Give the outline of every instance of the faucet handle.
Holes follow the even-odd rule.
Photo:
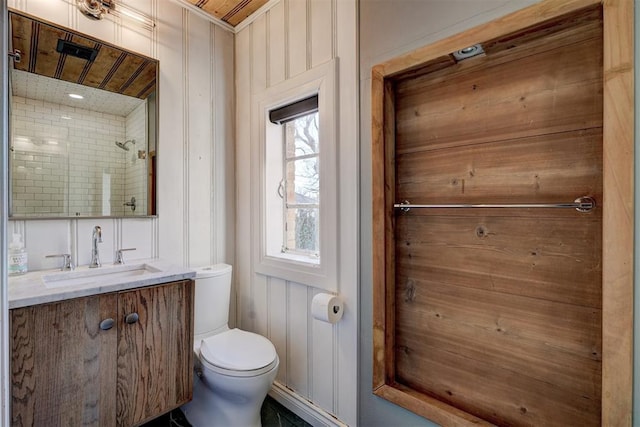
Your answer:
[[[74,270],[75,268],[71,258],[71,254],[63,253],[65,254],[56,254],[46,255],[45,258],[52,258],[59,257],[63,258],[63,264],[61,268],[61,271],[67,271]]]
[[[126,251],[132,251],[137,249],[135,248],[126,248],[122,249],[118,249],[116,252],[116,258],[114,262],[114,264],[125,264],[125,262],[123,256],[123,252]]]

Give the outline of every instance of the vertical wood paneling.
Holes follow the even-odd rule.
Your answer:
[[[161,257],[182,262],[184,252],[183,225],[186,220],[183,209],[183,195],[185,187],[182,158],[184,158],[183,139],[183,116],[184,90],[182,86],[183,76],[182,29],[180,25],[170,23],[182,16],[182,8],[170,2],[160,2],[159,9],[158,34],[162,42],[159,46],[158,53],[161,69],[159,81],[159,128],[158,189],[159,233],[161,237],[159,243],[159,253]]]
[[[632,376],[634,360],[633,350],[634,284],[633,276],[634,262],[634,235],[629,231],[634,229],[634,123],[637,113],[634,107],[634,67],[634,41],[638,43],[638,35],[634,31],[633,10],[639,3],[628,0],[621,0],[616,2],[605,2],[604,37],[604,124],[603,128],[604,150],[603,156],[604,176],[603,182],[606,208],[603,213],[603,378],[602,424],[628,426],[634,421],[632,396],[633,382]]]
[[[280,360],[279,371],[275,380],[283,384],[288,384],[287,377],[288,356],[287,349],[287,333],[288,315],[287,286],[284,280],[271,277],[268,282],[269,312],[269,329],[268,337],[275,347]]]
[[[342,233],[341,242],[347,250],[347,259],[340,277],[346,281],[337,285],[341,295],[353,303],[340,323],[333,325],[313,319],[310,314],[310,303],[317,290],[304,284],[288,282],[275,277],[264,278],[248,273],[252,269],[248,261],[255,243],[248,240],[252,220],[248,213],[260,190],[250,186],[249,173],[237,173],[237,207],[236,252],[239,295],[238,314],[244,327],[262,333],[266,324],[266,334],[276,348],[280,359],[280,366],[276,381],[351,425],[357,425],[356,373],[357,344],[357,276],[355,267],[357,256],[357,204],[357,180],[354,173],[357,169],[357,112],[356,33],[356,1],[340,0],[283,0],[268,11],[263,25],[262,17],[236,35],[237,128],[236,165],[238,171],[249,171],[256,167],[250,149],[251,139],[260,137],[257,117],[249,118],[252,105],[249,96],[332,59],[340,46],[345,66],[340,66],[342,81],[349,86],[339,97],[346,119],[340,121],[340,138],[350,142],[341,145],[347,158],[340,175],[346,178],[342,209],[353,233]],[[266,297],[266,320],[261,306]],[[337,22],[342,22],[343,28],[338,32]]]
[[[269,277],[262,275],[255,275],[255,280],[253,286],[253,291],[251,305],[252,303],[252,313],[253,327],[252,332],[260,334],[264,336],[268,336],[268,283]]]
[[[251,27],[252,39],[252,91],[254,93],[263,91],[267,86],[267,66],[268,62],[267,57],[267,44],[266,21],[265,15],[262,15],[254,21]]]
[[[298,393],[299,395],[307,397],[309,392],[308,375],[308,341],[310,337],[308,337],[307,324],[309,320],[307,298],[307,286],[291,282],[287,282],[288,293],[287,298],[288,315],[287,358],[287,385]]]
[[[631,425],[631,407],[632,351],[631,346],[632,326],[630,318],[632,314],[632,244],[631,240],[633,225],[633,179],[629,177],[633,172],[633,143],[629,143],[633,138],[633,103],[631,99],[633,92],[631,50],[633,32],[631,28],[631,2],[625,1],[603,2],[605,23],[604,98],[604,204],[603,238],[604,242],[603,261],[603,360],[603,418],[595,420],[600,425]],[[545,13],[558,13],[560,8],[567,7],[578,8],[588,2],[547,1],[537,9],[531,8],[523,12],[519,18],[544,16]],[[509,22],[517,23],[516,14],[513,19],[500,19],[495,22],[495,30],[504,31],[510,27]],[[408,66],[412,59],[420,57],[416,52],[412,52],[404,66]],[[479,27],[472,32],[474,39],[482,39]],[[440,43],[443,52],[448,52],[444,43]],[[607,56],[615,61],[609,63]],[[391,73],[399,71],[388,68]],[[599,7],[601,2],[592,2]],[[491,30],[489,25],[482,30]],[[558,403],[554,400],[554,409]],[[496,411],[492,405],[490,411]]]
[[[251,155],[250,147],[251,129],[246,123],[251,123],[251,103],[250,99],[251,89],[251,28],[247,27],[236,35],[235,44],[235,79],[237,86],[236,127],[236,171],[249,171]],[[237,173],[236,178],[236,190],[237,220],[236,235],[237,249],[239,254],[251,254],[250,238],[251,224],[249,213],[251,209],[251,198],[250,173]],[[250,260],[249,256],[237,256],[234,271],[236,282],[240,284],[237,289],[237,305],[239,313],[236,318],[241,328],[247,328],[251,323],[249,316],[248,303],[251,298],[251,284],[252,278]]]
[[[286,2],[281,1],[267,12],[268,27],[268,47],[269,69],[269,76],[268,85],[271,86],[285,80],[285,27],[284,23],[285,16],[284,3]]]
[[[338,80],[340,91],[338,102],[339,120],[338,151],[340,184],[338,200],[339,212],[339,248],[341,261],[339,265],[339,290],[345,302],[344,316],[334,329],[336,346],[334,373],[333,396],[334,403],[333,412],[348,425],[357,425],[358,349],[359,278],[357,269],[359,256],[358,243],[359,183],[357,175],[359,164],[358,102],[357,27],[357,1],[335,0],[334,5],[335,56],[340,59]],[[363,205],[362,209],[366,211],[368,207]],[[362,356],[371,358],[371,354]]]
[[[79,10],[72,11],[77,14],[77,25],[75,29],[81,32],[114,44],[121,44],[118,35],[118,28],[120,27],[115,20],[108,19],[104,19],[97,21],[84,17]],[[56,2],[49,2],[57,5]]]
[[[310,3],[310,23],[309,21],[311,39],[310,44],[311,66],[313,67],[328,61],[333,58],[333,40],[335,28],[333,24],[333,0],[318,0]]]
[[[188,39],[187,65],[188,79],[187,114],[188,138],[187,144],[188,172],[188,223],[189,265],[195,266],[206,265],[211,261],[211,243],[212,229],[211,214],[212,182],[211,175],[212,171],[211,138],[212,134],[210,113],[212,92],[211,69],[212,62],[209,53],[211,49],[210,24],[204,20],[198,19],[190,13],[186,30]]]
[[[333,402],[335,362],[334,357],[334,336],[335,330],[339,327],[313,318],[309,319],[311,324],[310,328],[312,340],[311,354],[309,359],[313,361],[311,368],[311,377],[312,377],[310,394],[315,404],[332,412],[334,411]],[[311,290],[312,296],[319,292]]]
[[[288,6],[288,20],[286,23],[288,30],[287,34],[289,51],[287,56],[288,60],[288,77],[295,76],[307,70],[307,0],[289,0],[284,3]]]
[[[49,1],[17,0],[14,6],[28,13],[33,15],[42,17],[49,21],[61,24],[62,25],[76,29],[79,29],[73,26],[70,17],[70,12],[74,14],[77,9],[73,3],[66,4],[59,1]]]
[[[235,160],[234,120],[235,108],[234,96],[235,92],[233,84],[234,78],[234,35],[213,24],[212,29],[214,42],[212,55],[213,59],[213,86],[214,84],[212,113],[213,121],[213,181],[213,225],[214,237],[213,263],[224,262],[232,264],[234,260],[235,241],[234,237],[235,213],[235,168],[233,167]]]
[[[153,240],[148,237],[154,235],[153,223],[147,219],[124,219],[120,221],[120,225],[122,236],[117,249],[122,248],[136,248],[135,251],[128,252],[124,255],[125,260],[129,260],[150,258],[154,256],[154,249]]]

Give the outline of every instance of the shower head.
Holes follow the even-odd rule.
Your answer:
[[[130,139],[132,140],[128,140],[123,143],[116,141],[115,140],[115,145],[122,149],[126,151],[129,151],[129,149],[127,146],[128,143],[131,143],[135,145],[135,139]]]
[[[130,148],[126,147],[126,143],[122,143],[117,141],[115,141],[115,145],[122,149],[126,151],[129,151],[129,149]]]

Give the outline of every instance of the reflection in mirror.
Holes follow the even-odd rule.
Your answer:
[[[12,11],[10,15],[12,49],[21,51],[22,61],[14,63],[10,78],[10,130],[11,216],[25,218],[99,216],[140,216],[155,215],[156,113],[156,87],[157,61],[115,47],[64,28]]]

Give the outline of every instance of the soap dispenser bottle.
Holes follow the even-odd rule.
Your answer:
[[[24,247],[20,233],[14,233],[12,242],[9,245],[8,258],[8,272],[9,276],[21,275],[27,273],[28,269],[28,257],[26,249]]]

